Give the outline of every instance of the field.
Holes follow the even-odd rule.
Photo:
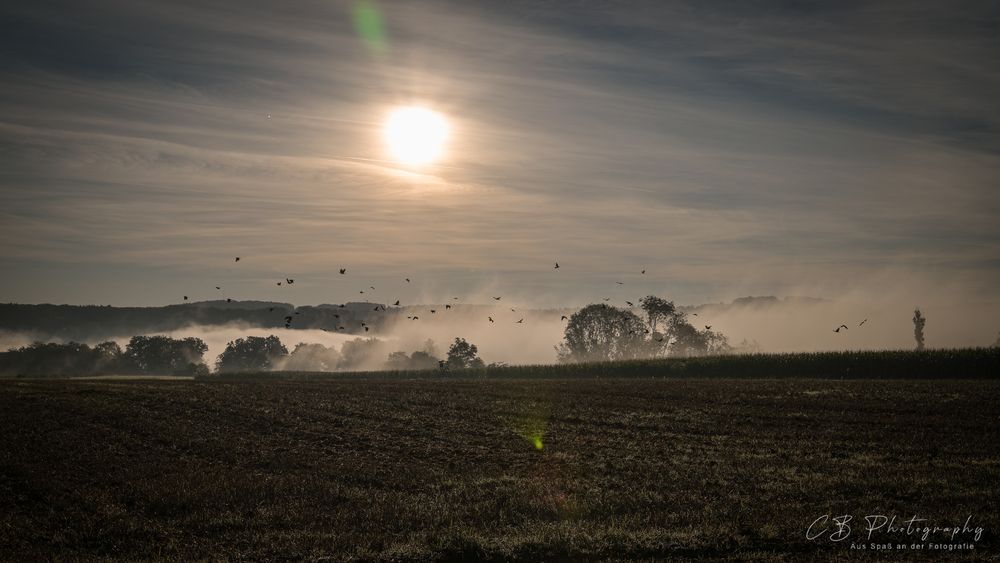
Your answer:
[[[974,543],[974,551],[886,551],[879,555],[902,560],[945,557],[996,558],[1000,499],[1000,380],[644,379],[436,379],[414,380],[251,381],[247,382],[6,380],[0,383],[0,558],[12,560],[69,559],[212,559],[509,560],[579,560],[689,557],[719,559],[828,560],[866,555],[850,549],[851,541],[867,545],[861,531],[863,515],[918,516],[943,526],[971,522],[986,529],[978,542],[962,535],[952,543]],[[805,538],[808,525],[824,514],[854,514],[853,536],[845,542]]]

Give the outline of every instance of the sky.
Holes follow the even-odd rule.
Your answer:
[[[155,305],[224,297],[314,304],[363,299],[443,302],[453,296],[479,303],[499,294],[518,304],[556,307],[651,294],[688,304],[725,301],[744,295],[796,295],[875,302],[890,294],[910,310],[922,301],[966,307],[994,319],[1000,308],[1000,93],[1000,6],[995,2],[592,1],[418,2],[99,0],[87,2],[38,0],[0,6],[0,302]],[[451,130],[443,159],[419,168],[398,163],[386,152],[382,126],[392,109],[415,104],[444,114]],[[359,29],[359,12],[379,25]]]

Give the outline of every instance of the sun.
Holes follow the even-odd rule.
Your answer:
[[[426,108],[417,106],[399,107],[392,111],[386,120],[383,132],[387,147],[393,158],[402,163],[415,166],[433,163],[442,157],[449,134],[449,127],[444,115]]]

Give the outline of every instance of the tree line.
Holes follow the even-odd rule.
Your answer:
[[[423,349],[409,353],[402,351],[386,352],[388,343],[374,338],[359,338],[343,343],[341,350],[314,343],[299,343],[290,352],[275,334],[267,337],[250,336],[230,341],[214,363],[216,373],[240,373],[270,371],[343,371],[373,369],[398,370],[446,370],[485,367],[476,346],[461,338],[456,338],[444,357],[440,359],[434,342],[428,339]],[[203,357],[209,347],[199,338],[176,339],[165,336],[133,336],[123,350],[116,342],[110,341],[91,346],[81,343],[37,343],[0,353],[0,375],[32,377],[74,377],[118,374],[145,375],[202,376],[211,372]]]

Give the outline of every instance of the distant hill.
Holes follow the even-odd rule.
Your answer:
[[[157,307],[120,307],[104,306],[0,304],[0,330],[27,333],[41,340],[96,341],[116,337],[167,332],[195,325],[222,325],[240,323],[253,327],[285,329],[286,316],[292,316],[291,329],[320,329],[347,334],[368,334],[365,325],[377,335],[384,325],[404,315],[427,314],[431,308],[444,311],[447,304],[454,313],[485,314],[494,305],[452,303],[438,305],[426,304],[397,307],[374,302],[354,302],[297,307],[289,303],[262,301],[240,301],[212,300]],[[824,300],[805,297],[785,297],[741,297],[730,303],[705,304],[694,306],[679,306],[680,311],[691,312],[751,307],[755,308],[819,303]],[[538,310],[523,309],[524,314],[573,314],[574,308]]]

